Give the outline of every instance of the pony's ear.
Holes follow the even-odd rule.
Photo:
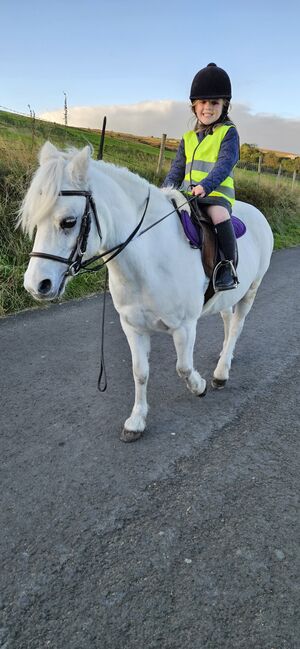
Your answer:
[[[91,155],[91,150],[89,146],[86,146],[79,152],[73,157],[68,166],[68,169],[72,179],[75,183],[81,185],[85,183],[87,175],[88,167]]]
[[[46,162],[51,158],[58,157],[59,155],[57,148],[48,141],[42,146],[42,147],[39,154],[39,159],[40,165],[44,164]]]

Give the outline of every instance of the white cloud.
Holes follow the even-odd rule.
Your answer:
[[[253,114],[249,111],[249,106],[238,104],[233,106],[231,114],[233,120],[236,124],[240,135],[241,143],[245,142],[255,144],[260,147],[264,148],[293,153],[300,155],[300,119],[292,119],[282,118],[278,115],[261,113]]]
[[[193,119],[187,102],[165,101],[149,101],[128,105],[112,105],[72,107],[68,107],[68,125],[92,128],[101,128],[104,115],[107,115],[107,130],[131,133],[136,135],[159,136],[163,133],[167,133],[168,137],[178,138],[193,125]],[[245,142],[255,144],[264,148],[294,153],[300,155],[300,119],[286,119],[274,114],[253,114],[247,105],[234,103],[230,114],[239,131],[241,143]],[[63,109],[42,114],[38,117],[63,124]]]

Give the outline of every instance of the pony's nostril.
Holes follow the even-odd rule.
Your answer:
[[[51,280],[49,279],[45,279],[41,281],[38,287],[38,290],[40,294],[46,295],[51,291],[52,285]]]

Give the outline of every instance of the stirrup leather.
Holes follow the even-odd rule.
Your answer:
[[[213,288],[215,292],[219,292],[220,288],[216,287],[215,283],[217,278],[218,272],[221,268],[225,266],[229,266],[231,271],[233,280],[235,284],[236,285],[231,288],[236,288],[239,283],[235,267],[232,261],[230,260],[222,260],[215,266],[212,277]]]

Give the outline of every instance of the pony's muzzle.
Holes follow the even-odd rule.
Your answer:
[[[41,280],[37,287],[37,295],[33,296],[40,300],[53,300],[60,297],[64,290],[67,276],[66,272],[62,278],[59,286],[57,287],[55,283],[49,278]]]
[[[52,287],[52,283],[50,279],[43,279],[38,285],[38,294],[42,297],[47,297],[51,293]]]

